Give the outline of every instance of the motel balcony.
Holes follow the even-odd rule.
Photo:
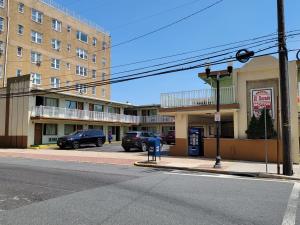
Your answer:
[[[136,116],[121,114],[84,110],[72,109],[55,107],[45,106],[36,106],[32,108],[31,116],[32,118],[49,119],[77,120],[92,121],[108,122],[119,123],[137,124],[160,123],[174,123],[174,117],[157,115],[153,116]]]
[[[190,91],[186,91],[169,93],[165,93],[161,94],[161,109],[176,108],[190,107],[205,106],[211,106],[216,105],[216,98],[217,92],[216,88],[211,88],[209,89],[203,89]],[[220,101],[221,105],[227,105],[236,104],[235,87],[231,86],[232,87],[220,87]]]

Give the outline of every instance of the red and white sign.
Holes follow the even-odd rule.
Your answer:
[[[251,104],[252,116],[254,113],[254,116],[258,119],[261,113],[261,110],[268,109],[273,119],[273,106],[274,108],[273,101],[273,88],[264,88],[262,89],[252,89],[251,92]]]

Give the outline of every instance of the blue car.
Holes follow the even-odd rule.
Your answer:
[[[80,130],[70,134],[70,135],[65,136],[58,138],[57,143],[58,147],[62,149],[69,147],[74,149],[78,149],[83,144],[94,144],[98,147],[100,147],[104,144],[106,140],[106,136],[104,134],[102,130],[94,129],[90,129],[86,130]]]

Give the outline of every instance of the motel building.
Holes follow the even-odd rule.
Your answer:
[[[253,140],[247,139],[246,131],[252,115],[258,115],[262,106],[269,108],[271,114],[275,131],[280,134],[277,128],[280,116],[277,112],[280,97],[279,86],[279,70],[278,59],[271,56],[266,56],[253,59],[238,69],[234,69],[231,76],[221,78],[220,83],[220,99],[221,129],[220,150],[222,159],[230,159],[260,161],[265,161],[265,150],[267,145],[268,162],[276,162],[278,148],[280,160],[282,157],[280,143],[277,145],[277,139],[268,139],[267,142],[263,139]],[[180,156],[189,156],[188,148],[194,144],[189,134],[190,128],[199,128],[203,138],[199,142],[199,155],[213,159],[216,155],[216,141],[215,137],[216,131],[215,123],[216,101],[216,84],[214,80],[207,77],[206,72],[198,74],[199,78],[211,86],[203,90],[187,91],[161,94],[161,104],[160,115],[175,116],[176,144],[170,148],[170,154]],[[298,84],[300,76],[300,65],[299,61],[291,61],[289,64],[289,71],[291,126],[292,158],[295,163],[299,163],[299,124],[298,120],[299,106],[299,100],[297,101],[299,94]],[[218,74],[227,73],[227,71],[212,71],[211,74]]]

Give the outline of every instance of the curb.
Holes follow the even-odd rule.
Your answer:
[[[300,181],[300,178],[284,176],[285,175],[270,174],[258,172],[245,172],[229,171],[225,171],[213,169],[202,169],[198,168],[182,167],[173,166],[159,165],[155,163],[157,162],[135,162],[134,164],[135,166],[144,167],[159,168],[164,169],[183,170],[197,172],[202,172],[218,174],[230,175],[241,176],[251,177],[260,178],[279,179],[284,180],[289,180]]]

